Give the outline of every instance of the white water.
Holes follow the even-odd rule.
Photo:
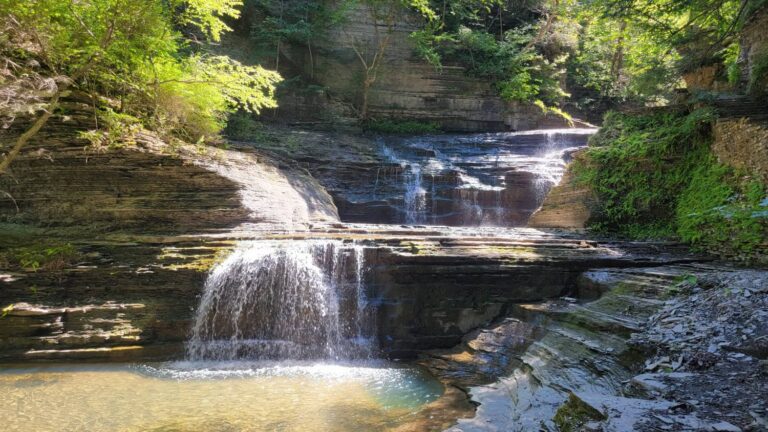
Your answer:
[[[373,343],[371,316],[364,285],[364,251],[362,246],[335,241],[294,241],[260,241],[243,243],[223,262],[215,267],[209,276],[196,314],[191,338],[187,346],[187,358],[194,360],[272,359],[324,359],[335,360],[366,357],[370,356]]]
[[[577,149],[574,143],[584,142],[586,136],[594,133],[595,129],[555,129],[508,133],[418,137],[382,144],[381,153],[386,160],[401,167],[402,210],[404,223],[419,224],[437,220],[437,210],[442,212],[440,217],[451,217],[465,225],[505,226],[509,224],[509,211],[513,216],[518,209],[510,207],[508,196],[520,196],[513,186],[507,185],[506,173],[513,171],[533,173],[529,189],[534,192],[536,202],[527,204],[538,208],[551,188],[559,183],[565,171],[567,154]],[[457,218],[446,214],[447,187],[453,187],[453,211],[462,215]],[[457,178],[457,183],[453,185],[446,184],[447,178]],[[423,184],[431,181],[432,187],[427,189]],[[438,200],[442,200],[441,210],[437,207]]]

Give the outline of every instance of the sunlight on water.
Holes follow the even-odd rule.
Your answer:
[[[153,365],[61,365],[33,367],[2,367],[0,374],[0,414],[4,431],[331,431],[387,430],[402,424],[415,415],[423,405],[437,398],[442,392],[442,386],[420,370],[397,367],[383,362],[373,363],[329,364],[221,362],[179,362]]]

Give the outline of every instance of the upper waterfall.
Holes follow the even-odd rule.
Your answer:
[[[355,186],[340,195],[348,200],[340,208],[340,216],[346,221],[466,226],[522,226],[541,204],[550,189],[560,181],[571,153],[584,146],[595,129],[555,129],[508,133],[499,133],[381,138],[379,142],[379,156],[385,163],[376,171],[375,180],[369,183],[371,190]]]

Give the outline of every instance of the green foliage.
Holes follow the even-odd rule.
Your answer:
[[[406,134],[410,135],[423,134],[433,134],[440,133],[441,129],[439,124],[435,122],[423,122],[411,120],[379,119],[372,119],[365,122],[363,127],[366,131],[378,133],[393,134]]]
[[[274,87],[280,76],[257,66],[243,65],[227,57],[211,55],[207,52],[205,43],[191,45],[179,29],[191,32],[197,29],[212,41],[218,41],[223,33],[229,30],[223,18],[236,18],[241,0],[173,0],[162,2],[151,0],[94,0],[73,2],[68,0],[40,0],[32,2],[0,0],[0,18],[13,34],[3,43],[17,49],[15,54],[39,60],[51,74],[61,75],[83,90],[117,101],[102,111],[102,125],[114,126],[115,113],[141,119],[144,126],[188,140],[197,141],[216,134],[223,126],[226,113],[239,109],[256,112],[263,108],[275,106]],[[108,129],[102,137],[108,141],[113,132]]]
[[[243,112],[238,112],[229,116],[224,133],[229,139],[244,141],[252,141],[260,137],[264,134],[264,126],[247,113]]]
[[[530,12],[534,9],[546,9],[544,2],[533,2],[522,9],[528,12],[527,19],[519,21],[521,9],[496,0],[454,0],[445,2],[431,2],[430,9],[432,13],[427,17],[424,27],[410,34],[418,55],[440,69],[444,61],[457,62],[466,66],[470,75],[486,79],[493,82],[501,98],[511,101],[531,102],[538,99],[549,104],[557,104],[566,94],[560,87],[563,62],[567,56],[554,53],[547,56],[537,44],[541,31],[535,24],[538,18]]]
[[[171,10],[177,11],[181,8],[181,13],[178,14],[180,24],[190,24],[200,29],[209,37],[216,42],[220,41],[221,35],[231,30],[222,19],[223,17],[235,18],[239,17],[240,13],[239,9],[243,4],[243,0],[170,0],[169,3]]]
[[[578,179],[591,187],[600,199],[595,228],[620,233],[633,238],[677,237],[696,246],[711,250],[728,250],[749,253],[768,240],[768,213],[764,185],[718,163],[709,148],[709,125],[713,117],[711,110],[699,109],[689,113],[666,110],[650,114],[636,115],[609,113],[600,132],[593,137],[585,157],[577,160],[574,166]]]
[[[80,137],[87,140],[91,145],[94,150],[99,151],[133,145],[135,134],[139,132],[142,128],[140,120],[130,115],[116,112],[109,107],[96,113],[101,124],[99,129],[80,132]]]
[[[58,271],[75,262],[82,257],[80,253],[73,245],[68,244],[43,244],[11,249],[4,253],[3,260],[8,262],[10,266],[16,266],[27,271],[36,271],[40,270],[53,271]]]

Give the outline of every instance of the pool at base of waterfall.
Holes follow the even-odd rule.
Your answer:
[[[393,429],[412,420],[426,404],[439,398],[443,391],[442,385],[422,370],[386,362],[357,362],[333,364],[283,361],[279,363],[251,362],[177,362],[157,364],[48,364],[31,367],[10,365],[0,367],[0,415],[4,431],[316,431],[376,431]]]

